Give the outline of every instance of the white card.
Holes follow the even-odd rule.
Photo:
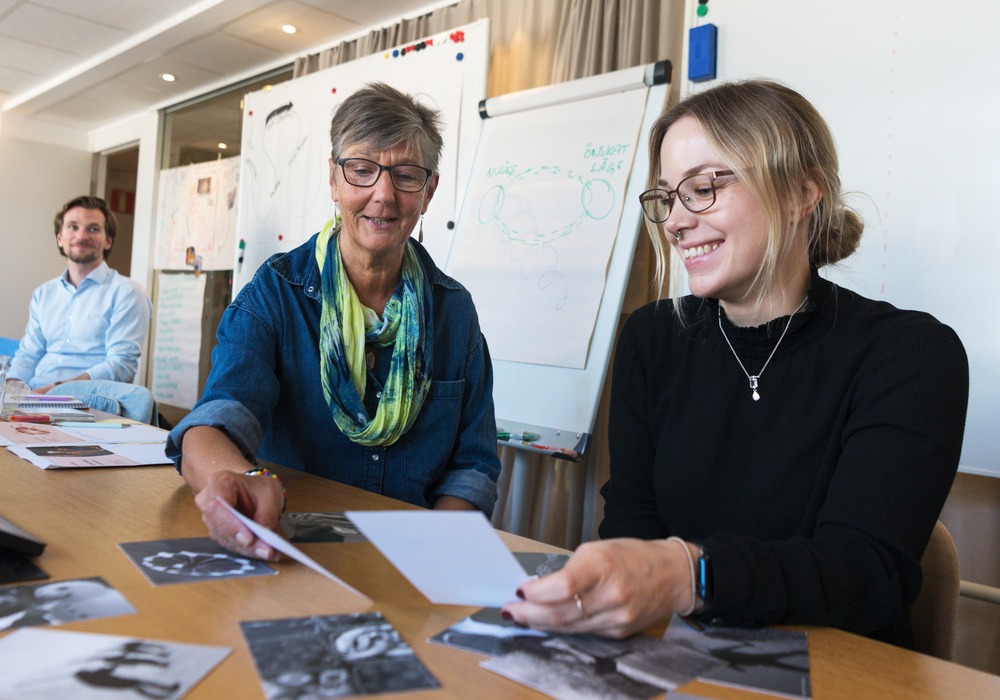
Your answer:
[[[465,511],[353,511],[345,513],[358,528],[429,601],[438,604],[469,605],[489,607],[499,607],[516,598],[516,590],[529,577],[521,565],[507,548],[493,527],[481,512]]]
[[[358,596],[370,602],[370,598],[344,582],[276,533],[262,526],[239,512],[217,497],[217,501],[235,516],[260,539],[273,548],[304,564],[311,569],[346,588]]]

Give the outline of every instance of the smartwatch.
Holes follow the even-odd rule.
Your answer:
[[[701,548],[697,564],[697,592],[700,603],[699,607],[707,607],[711,605],[714,586],[712,563],[710,556]]]

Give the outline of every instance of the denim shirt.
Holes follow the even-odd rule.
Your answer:
[[[314,259],[315,236],[289,253],[277,254],[266,261],[227,309],[217,330],[218,344],[212,354],[213,366],[201,400],[168,435],[167,454],[180,469],[184,431],[203,424],[224,430],[249,460],[263,459],[428,508],[443,494],[465,499],[490,516],[497,498],[496,481],[500,472],[492,391],[492,365],[470,293],[457,282],[440,271],[422,246],[411,240],[432,287],[433,338],[432,385],[416,420],[408,432],[391,446],[362,446],[351,441],[336,428],[322,390],[319,366],[319,333],[321,302],[320,272]],[[384,379],[391,348],[385,349],[377,359],[374,374]],[[370,406],[380,385],[370,379],[364,403]]]

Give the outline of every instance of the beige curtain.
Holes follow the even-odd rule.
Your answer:
[[[379,51],[485,18],[490,19],[490,58],[488,76],[488,97],[549,84],[552,76],[556,29],[567,0],[461,0],[455,4],[412,19],[405,20],[393,26],[376,29],[357,39],[342,43],[320,52],[296,59],[293,76],[297,77]]]
[[[359,38],[296,60],[295,77],[485,18],[490,19],[490,56],[487,97],[494,96],[667,59],[675,65],[671,97],[676,96],[683,41],[684,0],[461,0],[454,5],[371,32]],[[604,507],[598,490],[608,478],[607,420],[609,384],[605,383],[592,436],[583,460],[577,463],[521,453],[515,472],[516,451],[510,447],[499,449],[503,470],[499,481],[500,497],[492,520],[497,527],[567,548],[575,548],[580,542],[596,538]],[[640,236],[621,318],[652,298],[652,252],[644,235]],[[514,482],[526,484],[527,502],[515,503],[510,494]]]

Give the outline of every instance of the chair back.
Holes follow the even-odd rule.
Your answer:
[[[938,520],[921,560],[923,583],[920,591],[910,610],[910,615],[914,638],[914,647],[916,651],[951,661],[955,641],[958,615],[960,580],[958,555],[952,536],[945,526]]]

